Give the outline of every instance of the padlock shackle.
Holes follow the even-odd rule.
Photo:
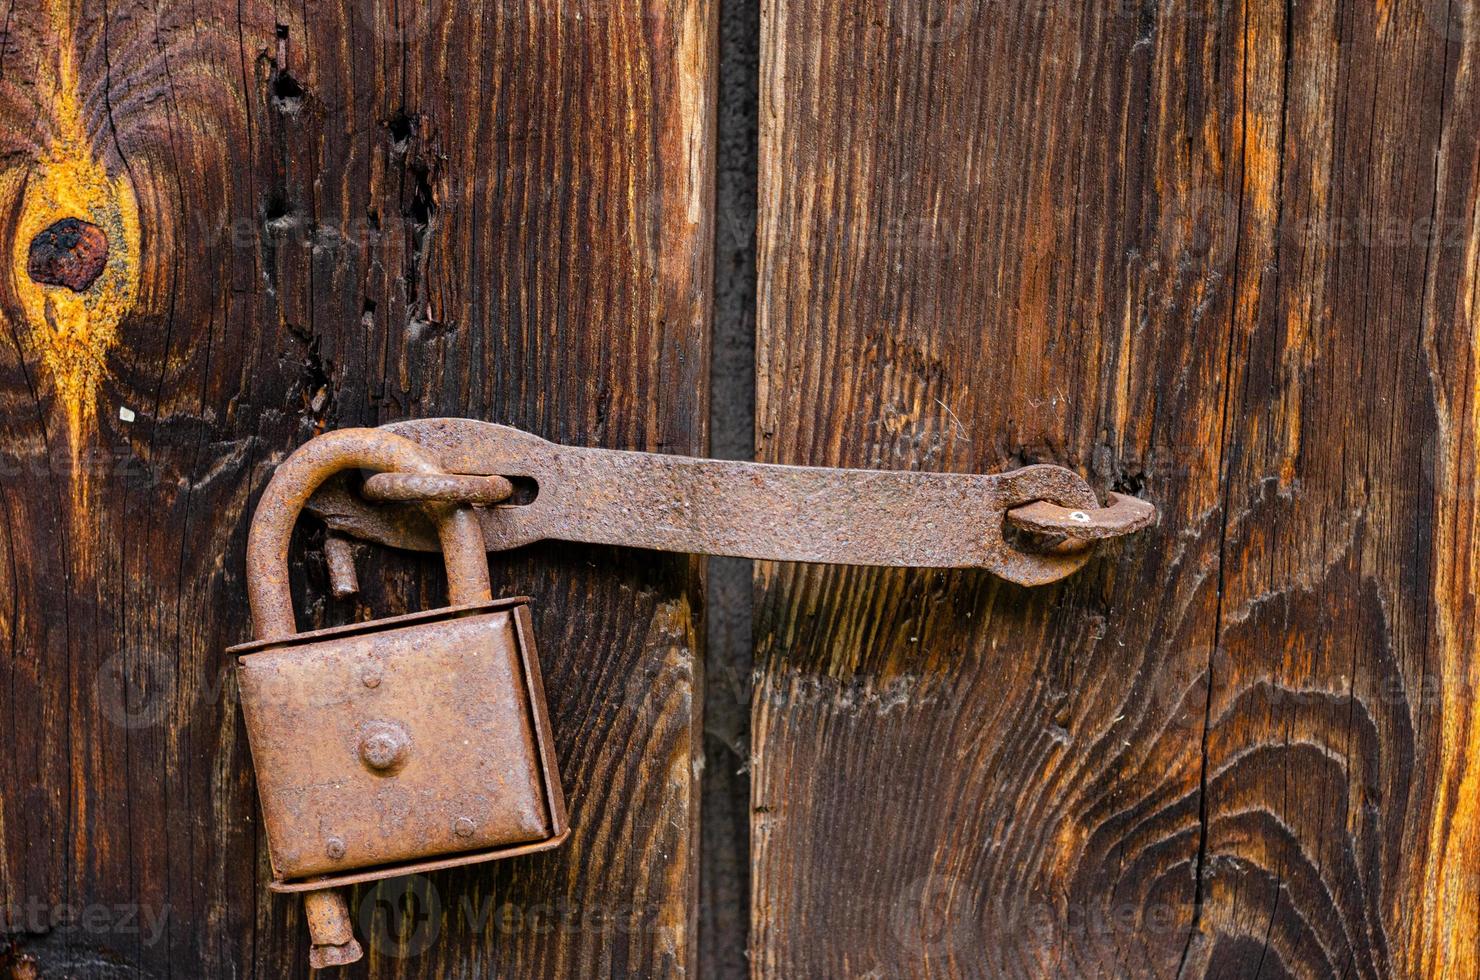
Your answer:
[[[302,445],[278,467],[260,499],[249,532],[247,547],[247,585],[255,638],[259,640],[283,639],[297,632],[288,579],[288,554],[293,529],[307,499],[330,477],[345,470],[357,468],[385,472],[443,473],[438,461],[415,442],[382,429],[354,428],[333,431],[319,436]],[[471,507],[447,504],[429,504],[424,507],[435,522],[446,561],[449,599],[455,605],[490,601],[491,592],[486,553],[479,522]]]

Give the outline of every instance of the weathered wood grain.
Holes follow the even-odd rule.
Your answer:
[[[0,902],[6,931],[0,962],[48,976],[279,976],[306,972],[306,937],[297,901],[270,898],[249,762],[223,649],[247,636],[242,556],[249,510],[276,460],[321,429],[446,414],[498,420],[571,443],[702,453],[706,443],[714,5],[706,0],[541,3],[165,3],[17,0],[0,10],[0,214],[6,273],[0,277],[0,652]],[[496,559],[495,587],[536,596],[536,620],[574,834],[560,852],[411,881],[423,905],[402,905],[400,883],[355,890],[368,957],[353,975],[472,976],[679,975],[694,963],[700,698],[697,566],[688,561],[552,545]],[[361,553],[362,602],[330,602],[311,530],[298,586],[305,622],[324,623],[438,601],[443,589],[434,563]],[[32,237],[61,217],[81,217],[107,231],[111,253],[102,275],[81,293],[28,276]]]
[[[753,789],[752,971],[758,976],[1474,976],[1477,971],[1476,629],[1477,289],[1477,110],[1480,27],[1471,5],[1229,2],[1119,4],[767,0],[763,9],[758,444],[766,461],[985,471],[1044,460],[1076,467],[1101,488],[1141,493],[1162,508],[1162,526],[1104,554],[1071,582],[1030,593],[975,574],[771,566],[759,571]]]

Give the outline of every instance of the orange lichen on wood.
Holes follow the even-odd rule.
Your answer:
[[[13,288],[24,315],[26,333],[66,417],[74,455],[80,451],[84,426],[96,415],[95,393],[106,372],[106,354],[117,343],[119,322],[138,297],[141,235],[137,199],[126,177],[110,175],[100,161],[83,125],[73,48],[70,11],[55,3],[50,10],[60,44],[55,79],[42,102],[50,108],[51,138],[31,167],[14,170],[0,177],[21,200],[10,253]],[[107,239],[107,258],[100,272],[82,289],[31,277],[32,242],[50,228],[68,218],[95,225]]]

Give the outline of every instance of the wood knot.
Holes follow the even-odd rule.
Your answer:
[[[105,232],[97,225],[75,218],[65,218],[52,224],[35,236],[30,244],[28,260],[28,275],[37,284],[64,286],[76,292],[84,292],[95,282],[104,269],[108,257],[109,245]]]

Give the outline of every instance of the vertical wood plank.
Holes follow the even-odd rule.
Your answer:
[[[0,222],[4,232],[0,359],[1,722],[6,749],[0,768],[0,964],[28,960],[43,975],[279,976],[306,972],[306,935],[296,901],[269,898],[250,765],[223,649],[246,636],[243,548],[250,508],[277,460],[322,429],[445,414],[490,419],[574,443],[702,454],[706,446],[715,6],[708,0],[588,0],[551,4],[213,3],[17,0],[0,23]],[[603,549],[539,547],[495,559],[495,588],[531,594],[574,834],[565,849],[542,856],[354,891],[367,958],[353,976],[684,974],[695,960],[701,681],[697,564]],[[442,601],[436,562],[361,552],[362,599],[348,604],[328,599],[316,530],[305,529],[296,586],[303,623],[328,624]],[[72,215],[104,228],[111,248],[102,276],[79,291],[30,276],[30,244],[38,230]]]
[[[775,462],[977,471],[1048,461],[1075,467],[1100,488],[1145,494],[1162,508],[1161,527],[1104,553],[1072,581],[1031,592],[977,574],[773,566],[759,570],[753,790],[753,971],[756,975],[1135,976],[1471,976],[1475,971],[1474,591],[1476,66],[1480,27],[1465,4],[993,4],[959,0],[766,0],[763,11],[757,426],[760,456]]]

